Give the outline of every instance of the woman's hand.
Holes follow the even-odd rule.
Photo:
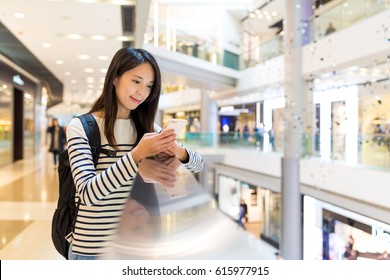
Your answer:
[[[159,154],[165,151],[172,150],[176,145],[175,141],[176,139],[176,135],[173,129],[163,130],[161,133],[145,133],[138,144],[131,152],[131,154],[135,162],[138,163],[143,159],[149,157]]]
[[[175,142],[175,145],[165,151],[161,152],[159,155],[172,157],[172,156],[176,157],[182,162],[188,162],[188,154],[185,148],[179,144]]]
[[[140,163],[139,168],[139,174],[145,182],[152,183],[159,183],[164,186],[173,187],[176,181],[176,174],[175,172],[178,166],[174,164],[174,160],[179,161],[175,158],[170,158],[172,159],[162,161],[151,159],[145,159]]]

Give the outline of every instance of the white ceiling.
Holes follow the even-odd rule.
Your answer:
[[[118,49],[122,47],[122,42],[116,38],[122,35],[122,28],[121,9],[119,4],[137,2],[128,0],[41,0],[0,0],[0,21],[41,61],[64,85],[64,102],[91,103],[96,99],[96,95],[100,94],[103,80],[111,58]],[[178,20],[182,19],[189,24],[186,29],[192,27],[194,32],[204,32],[212,30],[213,15],[218,11],[230,10],[238,20],[247,15],[249,10],[259,7],[268,1],[261,0],[159,0],[159,2],[170,7]],[[70,34],[81,34],[81,39],[71,39],[66,36]],[[95,34],[105,36],[105,40],[94,39]],[[16,17],[15,12],[24,14],[24,18]],[[88,59],[80,59],[80,55],[89,55]],[[88,83],[87,78],[94,78],[94,83]],[[174,81],[171,76],[165,80]],[[107,60],[100,60],[103,56]],[[263,23],[258,26],[267,26]],[[49,48],[43,45],[50,44]]]
[[[119,5],[100,3],[89,4],[76,1],[22,0],[0,0],[0,19],[15,36],[64,84],[64,95],[65,99],[76,97],[79,102],[87,102],[94,98],[99,90],[100,80],[106,75],[102,71],[107,68],[112,55],[122,46],[122,42],[115,38],[122,35],[121,9]],[[70,39],[65,36],[69,34],[80,34],[82,39]],[[97,40],[92,38],[93,34],[106,36],[107,40]],[[88,85],[86,80],[89,76],[95,78],[95,83]],[[18,18],[13,15],[17,13],[23,13],[26,18]],[[79,55],[88,55],[89,59],[80,59]],[[92,73],[85,72],[87,68],[91,69]],[[99,59],[100,56],[105,56],[106,60]],[[43,46],[48,43],[50,47]],[[59,60],[64,64],[58,64]]]

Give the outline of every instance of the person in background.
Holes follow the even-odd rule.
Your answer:
[[[52,123],[47,129],[47,133],[50,134],[50,143],[49,152],[53,153],[54,163],[54,167],[55,169],[58,165],[58,161],[59,155],[64,149],[64,148],[66,141],[66,136],[65,129],[61,126],[59,125],[57,117],[52,119]]]
[[[186,169],[192,172],[200,172],[203,168],[203,159],[199,154],[177,143],[175,134],[173,129],[157,129],[154,122],[156,115],[161,89],[161,75],[159,67],[154,57],[146,50],[125,47],[117,51],[112,60],[107,71],[102,92],[89,111],[96,120],[100,131],[101,141],[101,150],[96,168],[93,163],[91,149],[81,122],[78,118],[72,119],[67,127],[67,137],[70,166],[77,191],[76,196],[76,201],[80,200],[80,204],[76,219],[75,229],[69,238],[71,242],[69,253],[69,260],[92,260],[104,257],[107,247],[114,238],[123,209],[131,193],[134,181],[138,172],[139,165],[143,159],[156,156],[173,156],[178,158]]]
[[[331,22],[330,22],[325,32],[325,35],[328,35],[336,31],[336,30]]]
[[[247,205],[243,199],[241,199],[240,202],[239,209],[239,213],[237,222],[239,226],[240,226],[245,230],[246,228],[244,222],[244,220],[247,221],[247,217],[248,209]]]

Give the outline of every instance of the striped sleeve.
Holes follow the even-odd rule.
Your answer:
[[[204,164],[203,159],[200,154],[185,147],[184,147],[186,150],[189,156],[189,159],[187,163],[184,163],[184,167],[188,170],[194,173],[202,171],[204,167]]]
[[[88,205],[94,205],[101,200],[125,184],[136,176],[138,168],[132,157],[130,152],[126,153],[107,169],[98,174],[93,163],[91,149],[89,145],[87,137],[80,120],[77,118],[72,119],[67,128],[68,151],[71,170],[78,194],[83,204]]]
[[[185,147],[181,143],[177,143],[181,146],[185,148],[189,156],[189,159],[187,163],[184,163],[184,167],[188,170],[194,173],[202,171],[204,167],[204,164],[203,159],[200,154],[189,149]],[[154,130],[158,133],[162,132],[162,128],[158,125],[155,122],[154,126]]]

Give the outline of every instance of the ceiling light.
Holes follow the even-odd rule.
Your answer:
[[[85,67],[84,72],[89,73],[93,73],[94,71],[94,69],[90,68],[86,68]]]
[[[23,19],[27,16],[23,13],[19,12],[15,12],[14,15],[14,17],[21,19]]]
[[[65,73],[66,76],[70,76],[71,73],[68,71],[66,72]]]
[[[56,64],[62,65],[64,62],[61,60],[56,60]]]
[[[78,2],[85,3],[93,3],[98,1],[95,0],[77,0]]]
[[[106,74],[107,73],[107,69],[100,69],[100,73]]]
[[[118,36],[117,35],[116,40],[123,41],[134,41],[134,36],[126,36],[122,35],[124,36]]]
[[[83,55],[79,55],[78,58],[84,60],[90,59],[90,57],[91,56],[87,55],[81,54]]]
[[[94,83],[95,81],[96,80],[92,77],[87,77],[86,79],[87,83]]]
[[[75,33],[66,35],[66,38],[71,39],[75,39],[73,40],[80,39],[83,37],[81,35],[77,34],[73,34]]]
[[[93,35],[92,34],[91,39],[96,40],[106,40],[106,37],[102,35]]]
[[[100,60],[108,60],[108,56],[101,55],[101,56],[96,57]]]
[[[49,43],[44,43],[43,42],[42,47],[46,48],[50,48],[51,46],[51,44]]]
[[[112,0],[111,2],[112,4],[121,5],[136,5],[136,1],[134,0]]]

